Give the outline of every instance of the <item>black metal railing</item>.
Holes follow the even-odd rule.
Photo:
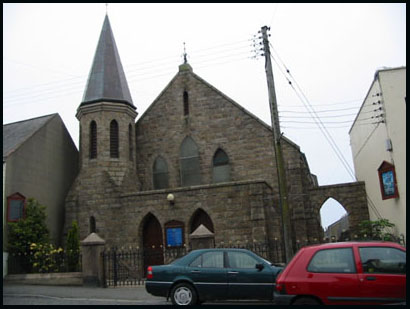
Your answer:
[[[160,261],[160,264],[168,264],[176,259],[185,255],[191,251],[191,248],[184,246],[185,247],[156,249],[144,248],[137,248],[119,249],[115,247],[104,250],[101,254],[103,265],[103,279],[104,287],[114,287],[140,285],[144,284],[146,275],[146,261]],[[240,248],[247,249],[272,262],[283,263],[280,243],[278,241],[270,243],[252,243],[248,244],[230,243],[220,243],[215,246],[217,248]]]

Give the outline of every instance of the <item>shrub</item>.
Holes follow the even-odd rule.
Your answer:
[[[49,244],[49,231],[46,225],[45,219],[46,221],[45,207],[33,198],[29,198],[26,205],[24,218],[16,222],[12,222],[8,223],[8,250],[11,255],[16,256],[20,256],[21,258],[20,262],[26,272],[30,272],[33,264],[34,260],[30,247],[32,243],[39,244]]]
[[[360,233],[359,237],[363,239],[382,240],[391,241],[395,241],[394,235],[388,231],[396,225],[392,223],[387,219],[380,219],[375,221],[367,220],[362,221],[359,225]]]
[[[78,229],[78,225],[76,221],[74,221],[73,220],[71,229],[68,231],[66,248],[68,271],[75,271],[78,269],[79,261],[80,249],[80,245]]]
[[[63,255],[64,253],[62,248],[57,249],[51,244],[40,244],[32,243],[30,247],[32,254],[33,258],[32,265],[35,272],[45,273],[52,272],[58,272],[63,270]]]

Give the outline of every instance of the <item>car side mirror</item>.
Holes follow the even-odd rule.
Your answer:
[[[264,265],[262,264],[256,264],[255,268],[259,270],[260,271],[262,271],[264,267]]]

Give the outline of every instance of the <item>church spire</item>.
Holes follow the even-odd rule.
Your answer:
[[[105,18],[92,65],[89,75],[87,85],[85,89],[81,105],[89,104],[102,101],[118,103],[124,103],[129,105],[135,109],[128,86],[117,48],[109,21],[108,14]]]

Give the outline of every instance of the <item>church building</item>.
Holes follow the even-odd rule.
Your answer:
[[[164,252],[172,248],[190,247],[191,235],[199,228],[212,235],[215,247],[222,244],[282,243],[283,237],[277,175],[271,127],[262,121],[197,75],[186,61],[180,65],[175,76],[144,113],[136,120],[138,114],[129,90],[108,17],[106,15],[83,98],[77,110],[76,116],[80,124],[80,161],[79,172],[66,198],[65,207],[65,234],[74,219],[78,221],[81,240],[94,232],[106,241],[106,247],[136,247]],[[319,208],[330,196],[336,199],[348,210],[350,225],[355,226],[368,212],[363,182],[320,187],[311,173],[305,156],[297,145],[283,136],[282,141],[288,187],[292,242],[296,248],[298,243],[320,242],[323,238]]]

